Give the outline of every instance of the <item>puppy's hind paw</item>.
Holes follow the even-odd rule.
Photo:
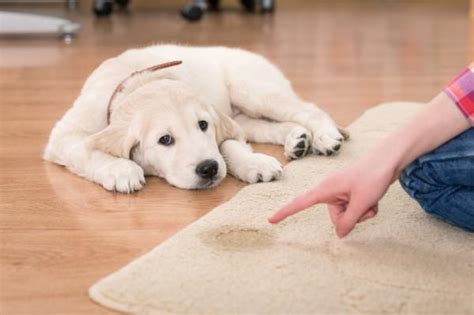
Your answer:
[[[293,128],[291,132],[287,135],[284,148],[284,154],[287,159],[290,160],[298,159],[303,157],[310,151],[312,139],[311,134],[308,130],[303,127],[298,126]]]
[[[117,159],[117,160],[98,169],[94,176],[94,181],[102,185],[106,190],[124,193],[131,193],[140,190],[145,183],[144,170],[134,162],[126,159]]]
[[[339,151],[344,142],[345,136],[339,131],[335,125],[330,124],[326,124],[320,128],[316,131],[313,131],[312,152],[319,155],[324,155],[329,156]]]

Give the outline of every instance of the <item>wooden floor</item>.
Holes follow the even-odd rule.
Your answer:
[[[425,101],[435,94],[474,57],[473,24],[469,19],[468,1],[280,1],[275,16],[248,15],[234,9],[218,14],[208,14],[201,23],[189,24],[176,15],[178,5],[144,11],[137,8],[129,13],[118,14],[109,19],[94,19],[88,11],[68,13],[51,7],[48,11],[72,17],[84,25],[78,40],[68,46],[54,39],[0,39],[0,314],[100,314],[108,312],[89,300],[86,293],[88,287],[98,279],[112,272],[147,251],[233,196],[245,184],[229,177],[217,188],[205,191],[188,191],[172,188],[157,178],[149,178],[143,191],[130,195],[111,193],[70,173],[61,167],[42,161],[41,154],[51,128],[73,101],[86,77],[101,61],[130,47],[172,42],[194,45],[222,45],[243,47],[267,56],[284,71],[302,96],[316,102],[342,125],[347,125],[368,108],[384,101],[402,100]],[[278,146],[257,146],[258,151],[271,153],[283,161],[282,151]]]

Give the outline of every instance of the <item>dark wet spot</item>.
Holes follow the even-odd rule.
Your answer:
[[[223,226],[213,230],[209,231],[201,235],[202,241],[207,245],[219,250],[234,251],[245,251],[263,249],[269,247],[273,244],[273,236],[267,232],[263,231],[259,229],[241,226]]]

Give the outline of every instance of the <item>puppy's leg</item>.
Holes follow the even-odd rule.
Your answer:
[[[262,117],[281,122],[293,122],[301,125],[311,131],[312,135],[312,148],[314,152],[320,153],[326,155],[330,155],[339,150],[344,138],[333,121],[328,115],[313,104],[305,102],[298,98],[291,88],[288,83],[284,84],[277,84],[261,81],[250,80],[234,80],[230,85],[230,92],[232,104],[248,116],[257,118]]]
[[[44,158],[66,167],[72,172],[89,180],[99,184],[109,191],[117,191],[127,193],[139,190],[143,187],[145,181],[143,169],[134,162],[127,159],[119,158],[110,155],[97,150],[89,150],[87,143],[87,135],[71,130],[67,132],[55,129],[52,134],[44,155]]]
[[[263,154],[252,152],[252,148],[247,144],[243,142],[235,140],[226,140],[219,146],[226,163],[229,173],[241,180],[251,183],[272,181],[282,176],[282,168],[280,163],[273,157]]]
[[[90,152],[88,164],[86,168],[85,177],[101,185],[106,189],[110,191],[116,191],[124,193],[130,193],[142,189],[145,183],[144,170],[137,164],[130,160],[122,158],[117,158],[97,150]]]
[[[242,114],[240,114],[233,119],[242,127],[246,135],[246,137],[250,142],[277,144],[284,146],[284,154],[286,158],[290,160],[300,158],[306,155],[311,147],[312,140],[310,131],[298,124],[290,122],[276,122],[260,119],[251,118]]]

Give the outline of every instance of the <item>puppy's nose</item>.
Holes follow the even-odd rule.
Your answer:
[[[217,161],[213,160],[206,160],[198,164],[195,170],[196,174],[200,176],[201,178],[206,179],[210,179],[214,177],[217,173],[218,171],[218,165]]]

